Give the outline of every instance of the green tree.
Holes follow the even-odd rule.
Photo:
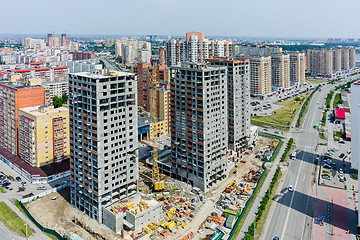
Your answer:
[[[54,96],[52,100],[53,100],[53,104],[55,108],[61,107],[63,104],[63,99],[61,97],[55,96]]]
[[[68,102],[68,97],[67,92],[63,92],[62,97],[62,103],[65,104]]]

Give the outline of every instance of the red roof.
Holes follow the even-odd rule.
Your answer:
[[[345,110],[343,109],[336,109],[335,112],[335,118],[338,119],[345,119]]]

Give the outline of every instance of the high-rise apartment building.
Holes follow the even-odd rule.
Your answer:
[[[322,74],[331,75],[333,72],[333,64],[334,62],[333,57],[334,55],[332,50],[308,50],[307,52],[308,72],[315,75],[318,74]]]
[[[231,149],[235,151],[247,147],[250,135],[250,108],[249,110],[250,102],[250,61],[247,59],[243,60],[239,60],[232,58],[218,57],[214,57],[206,60],[211,66],[224,66],[227,68],[228,108],[228,144]]]
[[[147,73],[146,69],[148,69],[151,74],[153,73],[154,67],[147,63],[141,64],[143,63],[138,63],[134,69],[134,73],[136,73],[137,77],[138,85],[137,83],[138,97],[138,105],[144,108],[144,110],[148,111],[149,113],[151,104],[150,103],[150,89],[152,85]],[[159,86],[162,87],[168,84],[170,75],[170,69],[168,69],[166,65],[159,65],[161,66],[156,66],[156,77],[159,82]]]
[[[33,166],[39,167],[64,160],[68,158],[70,150],[69,147],[69,109],[64,107],[54,109],[54,106],[50,105],[44,105],[40,106],[34,106],[22,108],[18,110],[19,120],[19,157]]]
[[[290,56],[287,54],[281,54],[277,55],[271,55],[271,79],[272,91],[276,91],[290,87]]]
[[[349,68],[350,54],[349,56],[350,51],[349,48],[344,48],[342,49],[341,50],[341,68],[344,69],[349,69],[350,67]]]
[[[178,63],[186,61],[193,62],[202,62],[206,59],[214,56],[227,57],[232,56],[232,47],[230,42],[222,40],[212,41],[204,37],[203,33],[195,32],[186,33],[186,39],[182,40],[176,40],[172,39],[167,42],[167,65],[170,66],[180,64]]]
[[[171,79],[170,110],[171,124],[171,149],[172,147],[171,159],[173,166],[173,170],[172,175],[177,179],[191,184],[205,191],[209,190],[216,182],[227,177],[228,118],[227,79],[227,71],[226,67],[221,67],[209,66],[204,63],[182,63],[182,66],[173,66],[175,73],[175,78]]]
[[[290,81],[292,84],[297,83],[301,84],[305,83],[305,67],[306,69],[305,60],[305,53],[290,53]]]
[[[68,81],[68,79],[69,67],[53,67],[49,68],[34,68],[30,69],[12,70],[9,72],[12,74],[21,74],[23,78],[27,79],[28,78],[41,78],[43,83],[60,82]]]
[[[122,72],[114,72],[110,73],[70,73],[69,88],[70,142],[71,204],[85,214],[99,222],[103,221],[103,208],[136,193],[138,176],[138,146],[137,133],[138,129],[137,116],[137,83],[135,74]]]
[[[49,104],[49,96],[45,95],[44,87],[37,85],[32,85],[26,86],[22,85],[17,82],[9,82],[5,81],[0,83],[0,146],[4,148],[8,151],[15,155],[19,154],[18,153],[18,112],[19,108],[27,107],[36,105],[40,105]]]
[[[117,41],[115,44],[115,56],[116,58],[124,56],[123,55],[123,45],[122,43]]]
[[[271,57],[269,56],[267,57],[249,57],[250,63],[250,94],[255,97],[258,96],[263,96],[271,92],[271,75],[272,77],[271,70]]]
[[[351,47],[347,47],[345,48],[326,49],[318,50],[307,50],[306,54],[307,58],[308,68],[308,72],[313,75],[319,74],[323,75],[331,75],[334,73],[338,73],[343,70],[347,70],[355,67],[355,48]]]

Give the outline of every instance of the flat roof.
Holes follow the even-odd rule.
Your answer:
[[[342,109],[337,108],[336,110],[335,108],[335,118],[340,119],[345,119],[345,111],[346,110]]]
[[[146,116],[140,117],[139,115],[138,120],[138,126],[140,127],[146,125],[150,125],[148,124],[152,123],[152,117],[150,116]]]
[[[41,85],[27,86],[25,86],[18,81],[13,82],[9,82],[7,79],[5,80],[0,81],[0,85],[14,89],[24,89],[29,88],[42,87]]]
[[[23,160],[19,157],[6,150],[5,148],[0,147],[0,155],[1,155],[13,164],[24,170],[33,176],[45,177],[49,176],[66,171],[70,170],[70,160],[69,158],[62,161],[58,163],[55,163],[40,167],[41,168],[34,167],[29,164]]]
[[[43,112],[40,112],[39,109],[44,108],[50,107],[52,105],[39,105],[35,106],[32,106],[18,109],[29,114],[36,117],[47,115],[55,114],[61,112],[67,112],[70,110],[66,107],[61,107],[52,109],[48,109]]]
[[[126,72],[114,71],[110,71],[112,72],[108,73],[109,75],[105,75],[106,73],[87,72],[71,73],[69,75],[79,76],[88,78],[97,79],[109,78],[110,77],[123,76],[136,75],[133,73]],[[118,75],[115,75],[116,73]],[[110,74],[115,74],[113,75]]]

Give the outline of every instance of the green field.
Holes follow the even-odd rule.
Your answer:
[[[9,228],[20,235],[21,236],[25,237],[26,233],[26,229],[25,222],[7,205],[4,202],[0,202],[0,220]],[[27,231],[27,236],[31,236],[32,232],[30,228],[28,226]]]
[[[309,80],[305,80],[310,84],[320,84],[324,82],[326,82],[326,80],[322,79],[307,79]]]
[[[289,99],[283,102],[277,103],[279,105],[283,106],[283,107],[275,111],[274,110],[275,114],[271,116],[252,116],[251,119],[254,120],[270,123],[287,127],[291,125],[292,122],[294,117],[301,106],[302,102],[305,100],[309,93],[305,93],[293,98]]]

